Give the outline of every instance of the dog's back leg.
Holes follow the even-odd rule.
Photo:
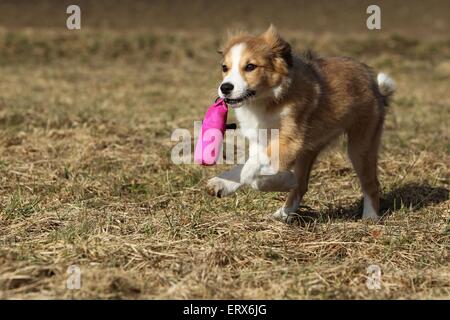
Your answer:
[[[380,142],[383,126],[383,116],[379,115],[374,119],[358,123],[348,130],[348,154],[350,159],[359,179],[364,197],[363,219],[379,220],[379,194],[380,190],[379,183],[377,176],[377,161]]]
[[[301,153],[296,160],[294,169],[294,173],[296,177],[298,183],[296,188],[292,189],[289,194],[283,207],[277,210],[273,215],[273,217],[279,220],[287,222],[289,217],[289,213],[295,213],[299,207],[305,193],[307,193],[310,174],[313,165],[318,153],[316,152],[309,151]]]

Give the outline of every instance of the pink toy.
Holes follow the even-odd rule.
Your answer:
[[[195,163],[205,165],[213,165],[215,164],[220,153],[223,137],[227,126],[226,125],[228,108],[223,99],[218,99],[214,104],[210,106],[205,114],[195,150],[194,155]]]

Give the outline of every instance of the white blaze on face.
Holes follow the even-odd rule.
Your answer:
[[[226,77],[223,79],[222,84],[227,82],[232,84],[235,87],[228,98],[235,99],[241,98],[246,92],[248,86],[245,80],[242,76],[240,69],[241,58],[244,51],[246,47],[246,43],[240,43],[235,45],[230,49],[231,61],[231,66],[228,66],[230,70]],[[224,99],[224,96],[220,90],[220,85],[218,91],[220,97]]]

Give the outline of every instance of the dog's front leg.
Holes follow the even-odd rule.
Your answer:
[[[260,176],[262,171],[265,169],[263,164],[256,158],[258,157],[250,157],[245,163],[242,168],[240,175],[240,180],[241,184],[253,185],[258,177]]]
[[[232,194],[238,190],[241,185],[240,178],[243,165],[237,165],[230,170],[223,173],[216,177],[210,179],[207,184],[206,188],[208,193],[213,196],[222,197],[228,196]]]
[[[247,161],[242,169],[241,176],[241,183],[250,185],[253,188],[260,191],[279,191],[277,192],[289,191],[297,186],[297,180],[294,174],[289,170],[289,166],[286,164],[291,161],[286,161],[286,157],[282,149],[280,153],[274,154],[272,150],[278,150],[278,146],[273,148],[272,144],[279,142],[272,140],[268,148],[263,145],[261,146],[255,143],[250,145],[250,157]]]
[[[261,191],[282,192],[289,191],[297,186],[297,180],[292,172],[288,170],[279,171],[270,166],[268,163],[259,161],[254,158],[250,158],[243,167],[241,173],[241,184],[245,184],[250,185],[253,189]]]
[[[294,170],[294,174],[297,181],[297,187],[292,189],[289,194],[284,205],[274,213],[273,217],[277,219],[288,223],[292,222],[294,218],[305,193],[307,192],[310,173],[318,152],[301,152],[296,160]]]

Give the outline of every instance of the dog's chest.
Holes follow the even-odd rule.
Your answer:
[[[239,122],[242,133],[245,137],[251,140],[256,139],[258,134],[258,130],[263,129],[279,129],[280,115],[279,113],[267,113],[267,111],[262,108],[260,109],[255,106],[243,106],[235,110],[236,116]]]

